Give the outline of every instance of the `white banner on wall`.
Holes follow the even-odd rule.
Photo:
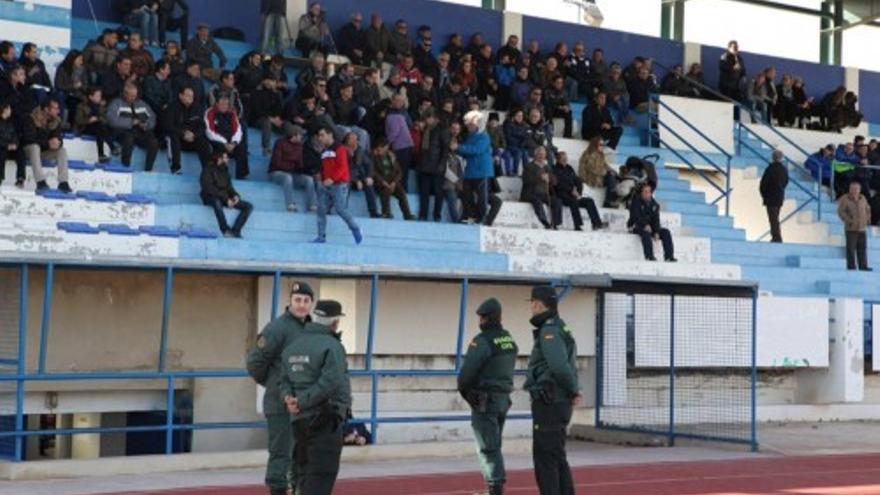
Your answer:
[[[728,103],[678,97],[663,95],[658,110],[660,121],[666,125],[659,126],[660,138],[670,147],[681,150],[690,149],[683,141],[688,142],[698,150],[705,153],[720,153],[719,148],[710,143],[706,138],[712,141],[729,154],[734,154],[735,150],[734,135],[733,105]],[[698,129],[700,133],[691,128],[687,123]],[[701,132],[705,137],[700,136]]]

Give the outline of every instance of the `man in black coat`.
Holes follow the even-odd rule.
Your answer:
[[[261,129],[261,143],[264,156],[271,156],[272,131],[280,133],[284,122],[282,118],[283,108],[283,100],[282,93],[276,89],[276,81],[271,74],[266,73],[260,85],[251,97],[249,111],[247,117],[249,126]]]
[[[207,165],[211,154],[211,146],[205,135],[204,110],[195,100],[194,92],[190,87],[184,86],[179,92],[176,100],[163,115],[163,127],[170,157],[171,169],[172,174],[180,174],[181,164],[181,150],[196,152],[203,168]]]
[[[365,65],[365,55],[367,48],[366,33],[362,27],[363,18],[361,13],[357,12],[351,15],[350,22],[344,26],[340,31],[337,43],[340,53],[348,57],[352,64],[357,65]]]
[[[665,262],[676,262],[673,243],[670,231],[660,226],[660,206],[653,197],[650,184],[644,183],[639,186],[638,194],[633,198],[630,208],[630,216],[628,225],[633,229],[633,233],[640,236],[642,242],[645,259],[649,261],[657,261],[654,255],[653,242],[658,239],[662,241]]]
[[[238,192],[234,189],[227,165],[229,159],[225,150],[216,150],[212,156],[209,165],[203,168],[200,178],[201,191],[200,196],[204,204],[212,208],[216,216],[221,233],[226,237],[240,238],[242,230],[253,210],[252,204],[242,200]],[[225,217],[224,208],[239,209],[239,213],[232,227],[230,228]]]
[[[623,131],[622,127],[616,126],[607,105],[607,97],[606,93],[600,91],[596,96],[593,103],[585,107],[582,114],[582,127],[581,132],[583,139],[589,140],[596,136],[600,136],[607,142],[607,146],[612,149],[616,149]]]
[[[555,178],[553,189],[555,197],[561,201],[562,205],[570,209],[574,225],[574,230],[581,231],[584,222],[579,208],[585,208],[589,216],[593,230],[601,229],[609,225],[601,220],[594,199],[587,197],[582,197],[583,189],[583,182],[569,163],[567,153],[559,151],[556,155],[556,161],[553,171]],[[553,224],[562,225],[562,209],[560,208],[553,212],[558,215]]]
[[[774,150],[772,154],[772,161],[763,173],[760,184],[760,193],[767,211],[770,226],[771,236],[771,242],[780,243],[782,242],[780,223],[780,211],[785,199],[785,192],[789,179],[788,173],[786,168],[782,162],[784,158],[783,152],[779,150]]]

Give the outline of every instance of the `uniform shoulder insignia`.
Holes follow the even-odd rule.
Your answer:
[[[260,335],[256,343],[257,347],[261,349],[265,347],[266,343],[266,341],[265,336],[261,335]]]

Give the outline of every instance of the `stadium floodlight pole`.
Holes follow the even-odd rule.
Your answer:
[[[604,20],[604,17],[600,9],[594,0],[563,0],[564,3],[574,5],[578,7],[578,18],[577,23],[599,28]]]

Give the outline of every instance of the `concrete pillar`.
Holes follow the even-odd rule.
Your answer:
[[[693,63],[701,63],[701,44],[690,42],[684,42],[684,50],[683,65],[684,71],[686,74]]]
[[[100,457],[100,434],[81,434],[74,435],[71,441],[71,459],[95,459]],[[97,428],[101,426],[101,417],[100,413],[79,413],[73,415],[73,428]]]
[[[858,68],[852,67],[846,67],[844,74],[844,85],[848,91],[853,91],[858,97],[860,89],[859,84],[860,79],[859,74],[860,72]]]
[[[39,436],[30,436],[26,438],[26,459],[31,460],[40,459],[39,448]],[[39,414],[31,414],[26,417],[26,421],[27,429],[32,431],[41,429],[40,420],[41,419]]]
[[[358,281],[350,279],[326,279],[321,282],[318,299],[332,299],[337,301],[343,306],[343,311],[347,316],[343,318],[339,329],[342,333],[342,343],[349,352],[354,352],[357,347],[358,342],[357,335],[359,307],[360,303],[369,306],[369,296],[362,302],[358,295]]]
[[[67,459],[71,457],[71,443],[72,435],[57,435],[55,438],[55,459]],[[69,414],[56,414],[56,429],[67,429],[72,428],[73,420],[72,422],[73,415]]]
[[[308,0],[287,0],[287,18],[289,27],[289,31],[292,37],[291,44],[295,40],[298,33],[298,22],[300,17],[308,11]]]
[[[502,29],[502,40],[500,40],[500,44],[505,44],[509,36],[514,35],[519,37],[520,41],[520,50],[525,45],[525,41],[523,38],[523,18],[522,14],[516,12],[504,11],[502,19],[503,24]]]
[[[799,402],[820,403],[861,402],[864,397],[864,349],[863,328],[864,314],[863,301],[859,299],[832,299],[830,306],[829,347],[829,366],[827,370],[811,370],[799,376]]]

